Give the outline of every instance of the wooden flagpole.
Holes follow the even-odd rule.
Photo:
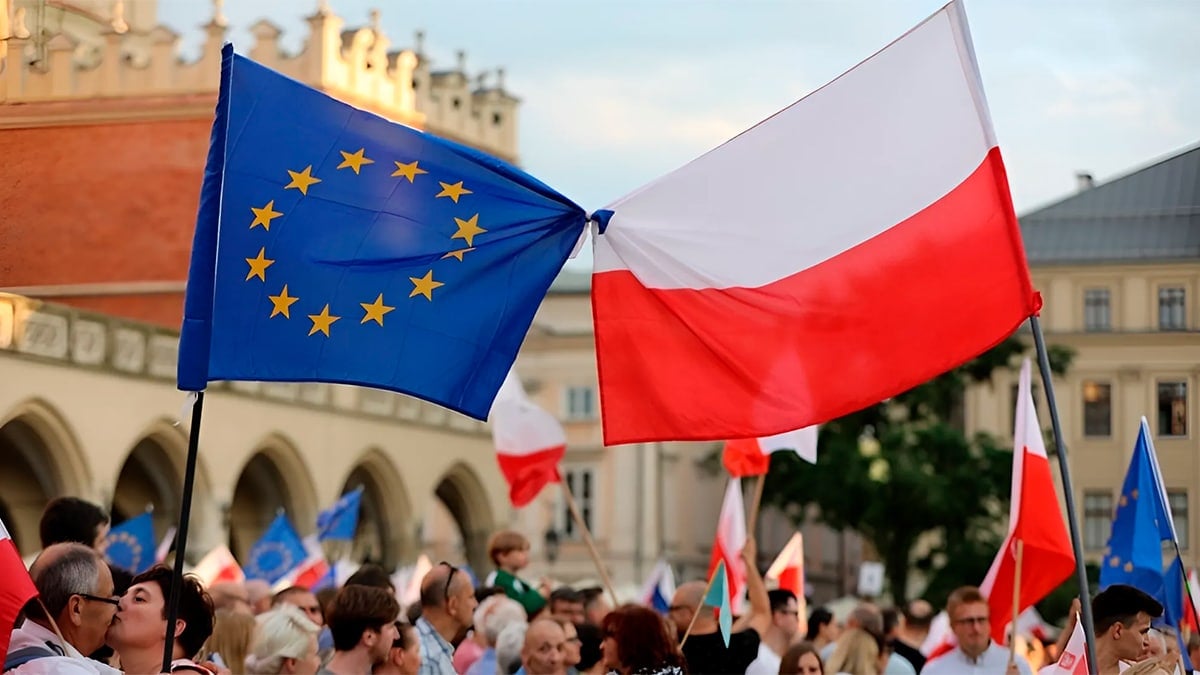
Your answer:
[[[752,497],[750,509],[747,516],[747,536],[751,537],[755,535],[757,520],[759,513],[765,484],[766,472],[762,474],[758,475]]]
[[[710,577],[699,602],[694,611],[693,616],[680,642],[680,649],[683,647],[690,635],[699,616],[705,605],[705,601],[715,580],[716,575],[714,572]]]
[[[1056,402],[1053,391],[1052,374],[1044,337],[1039,320],[1036,314],[1029,318],[1038,358],[1038,363],[1047,399],[1054,435],[1056,454],[1061,475],[1069,527],[1076,563],[1076,574],[1081,608],[1080,617],[1083,623],[1089,671],[1090,675],[1097,675],[1094,623],[1091,607],[1089,587],[1083,552],[1082,540],[1064,441]]]
[[[178,613],[178,601],[181,588],[195,478],[200,430],[205,392],[199,391],[192,409],[192,415],[182,492],[174,567],[167,604],[167,630],[165,636],[162,673],[170,672]]]
[[[609,576],[595,545],[588,526],[582,517],[569,486],[563,479],[559,482],[572,517],[580,529],[586,545],[600,575],[602,581],[612,600],[614,609],[620,604]]]
[[[1021,580],[1023,560],[1023,540],[1016,540],[1015,567],[1013,586],[1012,630],[1010,640],[1010,651],[1008,664],[1011,666],[1015,661],[1017,645],[1017,620],[1020,610],[1020,602]]]

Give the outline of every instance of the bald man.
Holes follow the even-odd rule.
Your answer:
[[[566,633],[558,622],[552,619],[542,618],[532,622],[526,632],[524,646],[521,653],[522,671],[527,675],[563,675],[565,671],[564,661],[566,642]]]
[[[697,608],[701,605],[707,585],[707,581],[691,581],[679,586],[671,602],[668,615],[677,628],[681,639],[695,617],[695,623],[683,649],[689,672],[743,673],[758,656],[761,639],[771,624],[770,600],[761,575],[756,566],[756,547],[753,539],[749,539],[742,553],[747,573],[747,591],[751,610],[737,619],[732,627],[728,649],[721,635],[717,618],[710,605],[706,605],[697,613]]]
[[[478,603],[475,598],[473,582],[468,574],[447,563],[443,562],[432,568],[422,580],[420,592],[421,616],[416,623],[422,657],[419,675],[438,675],[455,672],[452,661],[454,649],[451,643],[472,625],[474,611]]]

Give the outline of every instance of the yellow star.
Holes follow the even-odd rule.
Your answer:
[[[262,247],[256,258],[248,258],[244,260],[250,265],[250,270],[245,279],[247,281],[254,277],[258,277],[260,280],[265,282],[265,270],[274,263],[274,259],[265,259],[265,247]]]
[[[285,186],[285,189],[295,188],[300,190],[302,194],[306,195],[308,187],[322,180],[311,175],[312,166],[310,165],[300,172],[287,171],[291,178],[291,182]]]
[[[318,332],[323,333],[326,337],[330,336],[329,327],[342,317],[329,315],[329,306],[327,303],[320,314],[316,315],[307,315],[314,324],[308,334],[310,336]]]
[[[373,303],[359,303],[366,313],[360,323],[365,323],[369,320],[375,320],[381,327],[383,324],[383,316],[395,309],[391,306],[387,306],[383,304],[383,297],[381,292]]]
[[[410,281],[414,284],[414,288],[410,294],[410,298],[419,295],[425,296],[427,300],[432,301],[432,294],[433,290],[444,285],[442,282],[435,281],[432,276],[432,269],[421,278],[410,277]]]
[[[1124,507],[1128,504],[1127,499],[1125,495],[1121,495],[1119,502],[1120,507]]]
[[[274,316],[281,314],[290,320],[290,306],[300,298],[288,295],[288,286],[285,284],[280,294],[275,296],[268,296],[274,306],[270,318],[276,317]]]
[[[464,239],[469,247],[473,247],[473,238],[477,235],[488,231],[478,226],[478,214],[474,214],[470,219],[466,220],[454,218],[458,226],[456,233],[452,235],[451,239]]]
[[[264,207],[260,208],[250,207],[255,216],[254,221],[250,224],[250,229],[260,225],[268,232],[272,220],[283,215],[281,212],[274,211],[274,201],[270,200]]]
[[[429,173],[418,167],[418,161],[414,161],[409,163],[402,163],[398,161],[394,161],[397,168],[391,175],[393,177],[403,177],[408,179],[410,183],[414,183],[416,175]]]
[[[1133,566],[1131,562],[1127,562],[1124,566],[1124,571],[1128,572],[1132,572],[1133,570]]]
[[[459,197],[466,194],[471,194],[473,192],[463,187],[462,180],[454,184],[450,184],[439,181],[439,183],[442,187],[442,191],[435,198],[446,197],[450,197],[456,203],[458,203]]]
[[[365,148],[361,148],[353,154],[345,151],[339,151],[344,160],[338,165],[337,169],[352,168],[357,175],[359,175],[361,167],[366,164],[371,164],[375,161],[364,156]]]
[[[473,247],[462,249],[451,251],[442,256],[442,259],[451,258],[451,257],[455,258],[461,262],[463,259],[465,253],[476,249]]]
[[[1119,557],[1115,556],[1113,556],[1110,561],[1110,566],[1115,568],[1119,566],[1120,562],[1120,561]]]

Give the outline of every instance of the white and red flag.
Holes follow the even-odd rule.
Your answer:
[[[532,501],[548,483],[561,481],[559,466],[565,454],[566,436],[561,424],[549,413],[528,398],[515,371],[510,371],[497,395],[491,410],[490,419],[499,466],[510,488],[510,501],[514,507],[521,507]]]
[[[1012,619],[1018,541],[1022,542],[1019,611],[1023,611],[1042,599],[1075,571],[1074,553],[1060,507],[1031,390],[1031,364],[1026,358],[1020,372],[1015,419],[1013,469],[1009,532],[980,589],[989,602],[992,638],[1004,644],[1007,626]]]
[[[719,562],[724,561],[727,574],[727,585],[732,609],[735,614],[740,613],[741,598],[746,588],[747,573],[741,552],[747,543],[746,516],[739,478],[732,478],[729,482],[719,515],[716,533],[712,550],[708,575],[711,578]]]
[[[778,588],[791,591],[797,599],[800,632],[807,632],[807,608],[805,592],[805,579],[803,538],[801,532],[796,532],[768,569],[765,575],[765,579],[775,581]]]
[[[196,575],[206,587],[218,582],[242,582],[246,580],[243,570],[227,547],[222,544],[209,551],[190,572]]]
[[[3,522],[0,520],[0,664],[6,657],[15,620],[27,602],[38,594],[19,553]]]
[[[1059,659],[1052,667],[1042,670],[1043,675],[1087,675],[1089,671],[1087,666],[1086,641],[1082,622],[1076,615],[1075,627]]]
[[[594,238],[593,308],[605,444],[663,440],[709,440],[762,437],[817,424],[869,406],[945,372],[999,343],[1041,306],[1032,285],[1002,160],[993,131],[961,1],[956,0],[850,71],[704,155],[597,212],[604,231]]]
[[[792,450],[805,461],[815,464],[817,453],[818,426],[809,427],[769,437],[730,440],[725,443],[722,456],[722,462],[730,476],[741,477],[762,475],[768,472],[771,454],[783,450]]]

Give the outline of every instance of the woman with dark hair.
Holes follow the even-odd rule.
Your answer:
[[[821,660],[817,648],[810,642],[804,641],[792,645],[781,658],[781,663],[778,675],[824,675],[824,666]]]
[[[621,675],[683,675],[686,671],[684,657],[669,634],[665,621],[654,611],[638,605],[626,604],[607,614],[602,623],[603,639],[602,650],[605,666]]]
[[[808,619],[808,630],[805,640],[812,643],[818,651],[822,650],[825,646],[837,640],[841,631],[830,610],[824,607],[818,607],[813,609]]]

